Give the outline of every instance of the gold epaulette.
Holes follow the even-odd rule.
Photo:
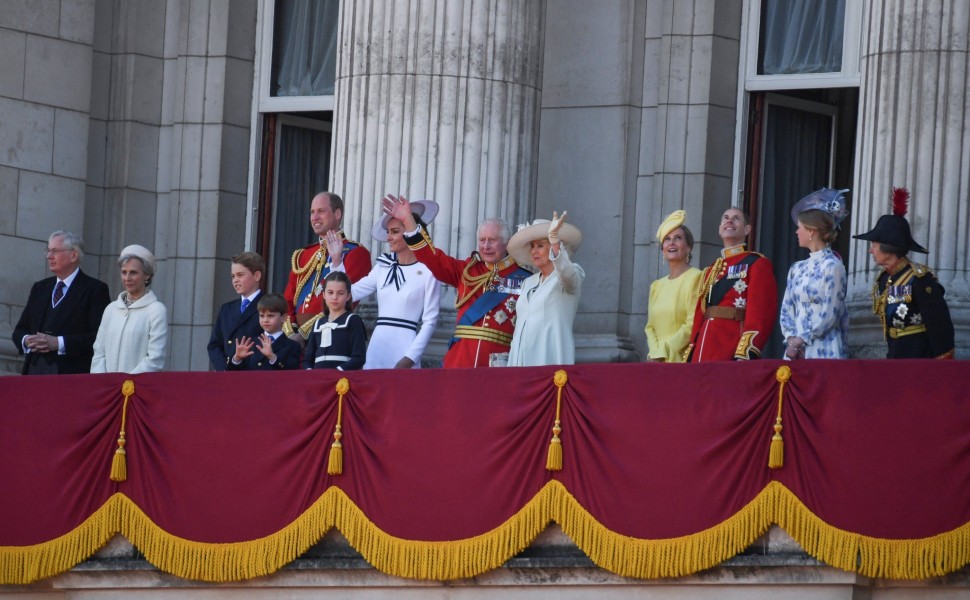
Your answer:
[[[318,313],[305,322],[304,324],[300,326],[298,330],[304,339],[308,340],[311,333],[313,329],[315,324],[323,315],[322,313]]]
[[[935,275],[932,271],[928,266],[910,261],[911,267],[914,272],[916,278],[921,278],[927,275],[931,275],[935,277]]]
[[[433,252],[435,250],[430,236],[427,232],[423,226],[419,226],[419,232],[421,239],[417,242],[413,244],[408,242],[408,247],[413,251],[418,250],[426,246],[430,247]]]

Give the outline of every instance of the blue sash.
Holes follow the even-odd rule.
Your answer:
[[[481,319],[489,312],[500,304],[511,294],[504,291],[492,290],[485,292],[475,300],[471,306],[466,310],[458,321],[458,325],[474,325],[474,323]],[[532,274],[520,267],[516,271],[503,278],[515,280],[516,286],[521,286],[522,281]]]

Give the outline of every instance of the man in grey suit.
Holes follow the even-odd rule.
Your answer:
[[[38,281],[32,286],[27,303],[12,335],[13,342],[25,356],[23,374],[64,374],[89,372],[93,353],[93,346],[104,310],[110,301],[107,284],[85,274],[79,268],[83,253],[83,242],[80,236],[68,231],[57,231],[50,236],[46,255],[49,269],[54,276]]]

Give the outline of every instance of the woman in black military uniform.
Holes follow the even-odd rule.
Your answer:
[[[881,216],[872,231],[852,237],[870,242],[869,252],[877,264],[883,268],[872,288],[873,311],[880,318],[888,348],[887,358],[933,358],[954,359],[954,330],[948,307],[944,298],[945,290],[926,266],[912,262],[906,256],[911,251],[928,254],[928,250],[913,240],[909,224],[905,217],[910,193],[904,188],[893,188],[893,214]]]

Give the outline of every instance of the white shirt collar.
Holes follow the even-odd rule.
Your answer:
[[[62,280],[58,280],[63,282],[65,286],[65,292],[70,286],[76,278],[79,272],[80,268],[78,266],[72,273]]]

